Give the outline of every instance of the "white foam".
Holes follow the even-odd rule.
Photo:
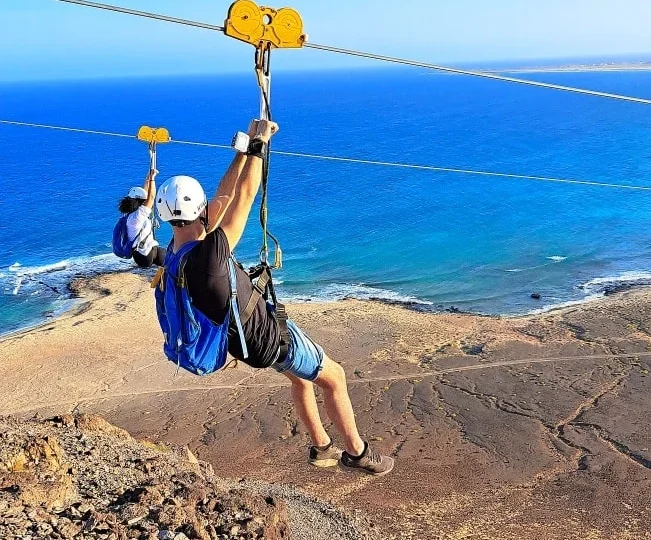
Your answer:
[[[16,263],[9,267],[9,271],[20,277],[43,274],[64,270],[68,268],[70,264],[69,259],[51,264],[42,266],[30,267],[24,267],[18,263]]]
[[[507,269],[504,271],[511,273],[516,273],[534,270],[547,266],[550,263],[546,263],[546,264],[537,265],[529,267],[523,268]]]
[[[551,263],[545,263],[543,264],[537,265],[529,267],[508,269],[504,270],[505,272],[512,273],[518,273],[543,268],[549,265]],[[556,255],[546,257],[546,260],[550,261],[553,263],[559,263],[567,259],[567,257]]]
[[[651,273],[642,271],[627,271],[618,275],[595,278],[577,287],[585,291],[586,295],[580,299],[561,302],[554,304],[546,305],[541,308],[530,311],[528,314],[534,315],[554,310],[583,304],[604,297],[608,288],[619,285],[626,285],[633,286],[638,285],[651,284]]]
[[[117,258],[112,253],[95,256],[71,258],[49,264],[33,266],[24,266],[18,261],[7,268],[8,272],[0,274],[0,284],[5,291],[11,291],[12,295],[16,296],[20,294],[31,295],[44,291],[55,292],[62,298],[67,296],[67,287],[71,280],[80,275],[90,275],[127,269],[133,267],[133,261]]]
[[[627,284],[634,284],[640,282],[647,282],[651,281],[651,273],[642,271],[627,271],[615,276],[607,276],[593,279],[579,286],[583,289],[589,290],[598,287],[602,287],[610,285]]]
[[[15,296],[17,296],[19,292],[23,281],[23,277],[21,276],[16,279],[16,282],[13,290],[12,293]]]
[[[540,308],[527,312],[527,315],[536,315],[544,313],[555,310],[581,305],[595,300],[604,297],[604,292],[588,295],[581,299],[562,302],[546,305]]]
[[[334,283],[326,286],[314,294],[308,295],[283,295],[284,300],[297,303],[304,302],[334,302],[346,299],[351,299],[366,300],[375,299],[407,304],[414,304],[426,306],[430,306],[434,303],[413,296],[403,295],[394,291],[369,286],[361,284],[350,284]]]

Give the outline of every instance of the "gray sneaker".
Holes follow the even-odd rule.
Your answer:
[[[310,446],[309,459],[310,464],[321,468],[332,467],[337,465],[342,455],[342,450],[333,445],[332,440],[326,449],[322,450],[314,446]]]
[[[371,449],[369,443],[365,440],[365,450],[357,459],[344,451],[341,458],[341,467],[348,470],[355,470],[377,476],[387,475],[394,467],[394,459],[388,456],[384,456]]]

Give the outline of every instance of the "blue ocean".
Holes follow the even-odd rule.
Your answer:
[[[286,263],[278,275],[281,297],[293,301],[328,301],[346,298],[377,298],[429,310],[456,309],[487,314],[523,314],[599,296],[607,286],[651,282],[651,192],[529,180],[477,176],[277,155],[271,160],[269,228],[281,239]],[[644,105],[412,69],[364,70],[275,74],[273,82],[273,113],[281,128],[273,147],[282,151],[651,187],[651,109]],[[118,216],[116,204],[132,185],[141,184],[148,167],[147,146],[131,139],[0,124],[0,234],[0,334],[27,327],[67,309],[71,303],[67,286],[73,277],[132,268],[109,253],[112,228]],[[259,108],[254,75],[0,84],[0,119],[132,134],[143,124],[168,127],[173,139],[228,144],[235,130],[244,130]],[[159,147],[160,180],[175,174],[195,175],[211,195],[232,156],[231,150],[172,144]],[[530,79],[651,98],[651,72],[569,72],[526,74]],[[261,238],[255,209],[237,255],[242,262],[256,261]],[[158,234],[162,244],[169,240],[170,232],[164,224]]]

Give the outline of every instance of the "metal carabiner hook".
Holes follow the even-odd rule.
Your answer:
[[[271,43],[262,43],[255,49],[255,68],[258,84],[261,92],[260,119],[271,120],[270,100],[271,78],[270,67]]]
[[[149,152],[150,160],[150,172],[152,172],[156,170],[157,163],[156,156],[156,143],[155,141],[151,141],[148,148]]]

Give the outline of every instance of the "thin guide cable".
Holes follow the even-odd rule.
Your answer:
[[[119,133],[102,131],[84,129],[50,125],[31,123],[14,121],[4,120],[0,120],[0,124],[47,129],[61,131],[91,134],[123,138],[136,139],[136,135],[131,135]]]
[[[56,0],[61,2],[73,4],[120,13],[152,19],[199,28],[223,32],[225,27],[201,22],[167,16],[150,12],[140,11],[102,3],[85,0]]]
[[[438,172],[445,172],[468,175],[538,181],[623,189],[643,191],[651,191],[651,186],[638,186],[627,184],[614,184],[584,180],[576,180],[570,179],[505,173],[467,169],[443,167],[372,160],[285,151],[274,150],[270,153],[281,156],[342,162],[400,168]],[[47,129],[68,132],[82,133],[132,139],[136,140],[137,136],[120,133],[50,125],[4,120],[0,120],[0,124]],[[171,139],[170,144],[176,144],[230,150],[232,146],[197,141],[177,140]]]
[[[314,159],[354,163],[389,167],[393,167],[440,172],[446,172],[460,174],[518,179],[536,181],[541,181],[572,184],[602,187],[606,187],[647,191],[651,191],[651,187],[630,185],[626,184],[614,184],[583,180],[577,180],[527,175],[523,175],[466,169],[390,162],[358,159],[341,157],[279,151],[272,152],[281,156],[289,156]]]
[[[479,71],[466,70],[454,68],[423,62],[380,55],[358,51],[310,43],[305,43],[304,47],[341,54],[377,60],[387,62],[418,67],[450,73],[478,77],[525,85],[606,98],[651,105],[651,99],[640,98],[617,94],[591,90],[542,82],[503,76],[498,74]]]

